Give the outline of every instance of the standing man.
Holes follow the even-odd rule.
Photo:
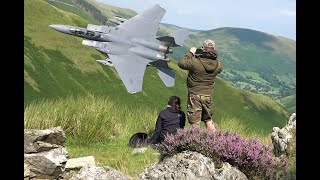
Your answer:
[[[217,75],[222,72],[223,68],[222,64],[217,58],[217,52],[215,48],[215,41],[208,39],[203,42],[203,45],[201,49],[198,49],[203,52],[195,54],[198,48],[192,47],[188,53],[179,61],[178,66],[183,69],[189,71],[187,79],[188,94],[187,111],[189,124],[199,126],[201,121],[205,122],[206,128],[212,130],[216,130],[215,126],[212,119],[212,109],[213,107],[212,96],[214,85],[214,80]]]

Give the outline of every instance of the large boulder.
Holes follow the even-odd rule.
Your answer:
[[[227,163],[223,163],[222,168],[216,168],[215,165],[210,158],[206,157],[199,153],[190,151],[185,151],[171,157],[166,157],[161,161],[154,165],[144,170],[139,176],[139,180],[195,180],[193,179],[202,180],[210,180],[208,179],[217,180],[247,180],[247,177],[240,171]]]
[[[63,130],[59,127],[52,128],[43,130],[27,129],[24,130],[24,179],[37,179],[41,178],[46,179],[57,179],[61,176],[64,171],[68,153],[64,146],[65,139],[65,135]]]
[[[293,113],[290,117],[288,123],[281,129],[278,127],[274,127],[272,131],[271,137],[274,148],[274,153],[278,156],[279,156],[286,153],[286,150],[292,137],[292,130],[295,129],[296,129],[296,113]]]
[[[62,147],[63,148],[58,148],[38,153],[28,154],[24,154],[25,172],[25,177],[26,175],[27,177],[29,172],[29,177],[46,178],[56,178],[60,176],[63,173],[65,164],[67,161],[67,153],[66,149]]]

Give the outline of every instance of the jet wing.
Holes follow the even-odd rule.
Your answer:
[[[142,91],[142,86],[144,74],[146,68],[146,64],[142,62],[144,61],[138,59],[142,57],[131,55],[116,55],[118,56],[113,55],[109,55],[110,60],[111,60],[113,65],[129,93],[134,93]]]
[[[147,39],[152,39],[156,38],[156,34],[158,30],[159,26],[159,24],[164,15],[166,11],[161,7],[158,5],[154,5],[152,8],[148,9],[128,20],[117,26],[118,29],[113,33],[115,34],[127,37],[131,37]]]

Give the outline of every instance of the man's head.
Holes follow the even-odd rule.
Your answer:
[[[177,110],[180,110],[181,108],[181,101],[179,97],[175,96],[171,96],[169,99],[168,104],[169,105]]]
[[[211,51],[215,50],[215,42],[213,40],[209,39],[208,39],[203,42],[203,46],[202,47],[203,51],[208,52],[213,52]]]

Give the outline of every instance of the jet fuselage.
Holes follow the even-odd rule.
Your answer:
[[[128,48],[128,51],[144,58],[155,60],[163,60],[167,61],[169,60],[166,55],[168,53],[173,53],[172,49],[155,39],[154,41],[147,41],[142,39],[132,38],[131,40],[129,36],[128,40],[110,33],[109,34],[95,31],[89,30],[85,28],[71,26],[65,25],[50,25],[50,27],[60,32],[93,41],[98,41],[99,47],[96,42],[93,46],[93,44],[89,42],[90,43],[84,43],[85,45],[92,46],[96,48],[101,52],[108,54],[114,54],[118,55],[121,54],[121,49],[124,47]]]

